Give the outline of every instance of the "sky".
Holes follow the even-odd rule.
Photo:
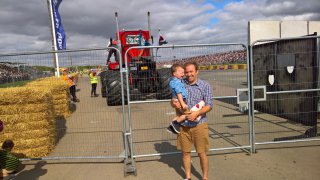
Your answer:
[[[147,29],[147,12],[151,11],[151,28],[152,34],[157,34],[158,29],[161,29],[161,33],[170,44],[195,44],[240,42],[241,43],[247,43],[247,31],[248,21],[253,20],[309,20],[311,21],[320,20],[320,4],[319,0],[258,0],[173,0],[63,0],[60,6],[59,10],[66,36],[67,49],[92,48],[106,47],[109,37],[115,37],[116,27],[114,13],[118,11],[119,29]],[[0,54],[4,52],[29,51],[42,51],[51,50],[52,46],[52,39],[47,4],[47,0],[0,0]]]

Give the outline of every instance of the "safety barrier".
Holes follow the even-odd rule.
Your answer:
[[[246,70],[247,68],[247,64],[227,64],[223,65],[213,65],[199,66],[199,70],[229,70],[227,69],[231,70],[229,69],[236,70],[240,69],[242,70]]]

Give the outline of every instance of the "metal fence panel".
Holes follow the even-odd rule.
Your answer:
[[[109,159],[118,161],[124,158],[123,129],[123,116],[122,106],[107,106],[106,98],[102,96],[102,83],[99,77],[98,88],[97,86],[98,97],[92,97],[90,93],[91,89],[90,81],[86,70],[93,69],[98,73],[105,68],[107,48],[101,49],[91,49],[63,51],[58,52],[59,67],[64,68],[69,68],[70,73],[81,72],[76,76],[78,77],[76,89],[77,96],[81,102],[69,102],[71,114],[69,117],[60,117],[55,119],[56,130],[55,131],[56,140],[53,148],[47,156],[43,157],[35,157],[45,159],[77,159],[81,160],[88,159]],[[28,74],[29,79],[35,79],[47,76],[54,76],[54,62],[53,58],[55,52],[29,52],[31,53],[5,54],[0,56],[0,62],[9,66],[19,66],[19,71]],[[7,86],[6,82],[2,82],[4,88]],[[17,73],[13,73],[11,77],[15,77]],[[23,139],[23,141],[27,141],[31,139]],[[14,83],[21,83],[26,81],[16,82]],[[1,114],[2,118],[6,115]]]
[[[175,63],[183,64],[188,61],[196,61],[199,65],[199,77],[209,82],[213,89],[214,106],[212,111],[207,115],[209,120],[209,131],[211,150],[222,150],[249,147],[249,130],[248,117],[246,110],[240,111],[239,106],[236,101],[236,88],[247,88],[246,54],[246,47],[241,44],[209,44],[207,45],[160,46],[156,47],[135,47],[128,50],[126,54],[129,58],[130,51],[141,51],[150,49],[155,59],[157,69],[156,71],[157,75],[153,80],[157,83],[161,83],[153,91],[139,90],[142,88],[147,88],[148,84],[143,80],[152,81],[145,78],[136,78],[137,82],[144,82],[137,86],[134,81],[129,85],[130,92],[135,94],[128,105],[130,130],[132,134],[132,141],[133,157],[140,158],[144,157],[155,158],[155,156],[177,153],[176,146],[176,136],[167,132],[166,129],[175,116],[175,111],[170,105],[171,92],[166,90],[170,76],[170,66]],[[135,59],[132,59],[131,64],[134,64]],[[128,70],[128,77],[132,76]],[[137,70],[141,69],[142,66],[138,66]],[[130,63],[127,67],[131,67]],[[138,61],[143,61],[139,58]]]
[[[319,70],[319,56],[318,37],[303,37],[301,38],[295,38],[266,40],[258,41],[251,46],[253,69],[253,86],[261,85],[266,86],[267,94],[267,100],[264,102],[254,102],[254,108],[256,111],[254,114],[254,122],[255,144],[262,144],[290,142],[297,142],[303,140],[307,141],[317,139],[319,140],[317,131],[318,127],[318,116],[319,88],[318,84]]]

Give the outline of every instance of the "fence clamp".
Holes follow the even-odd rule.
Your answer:
[[[127,73],[128,72],[128,68],[121,68],[120,71],[122,73]]]

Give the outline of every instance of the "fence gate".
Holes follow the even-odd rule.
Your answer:
[[[55,65],[61,68],[68,68],[70,74],[80,73],[74,77],[77,77],[76,94],[81,102],[70,102],[70,109],[63,109],[66,107],[58,105],[67,103],[68,99],[65,94],[59,94],[59,89],[52,89],[53,103],[56,113],[61,113],[51,121],[47,123],[47,111],[41,109],[49,104],[42,104],[39,102],[26,101],[27,103],[22,102],[18,115],[19,123],[8,110],[6,114],[1,113],[1,119],[6,119],[6,128],[2,137],[12,138],[16,145],[15,149],[22,153],[30,153],[24,160],[36,159],[55,160],[90,161],[91,158],[95,161],[112,161],[121,162],[125,157],[123,133],[123,106],[107,106],[105,95],[101,90],[103,82],[99,82],[97,87],[98,97],[91,97],[91,85],[86,71],[91,69],[99,73],[98,69],[105,65],[106,59],[107,48],[101,49],[93,49],[51,52],[37,52],[0,55],[0,68],[4,67],[6,73],[12,73],[12,79],[6,80],[6,82],[2,79],[4,86],[23,86],[31,81],[41,77],[47,77],[54,76],[53,70]],[[35,85],[29,85],[30,88],[36,89],[43,88]],[[54,57],[58,57],[58,64],[54,63]],[[25,75],[25,79],[19,79],[20,75]],[[14,135],[14,131],[20,132],[20,135]],[[24,111],[22,106],[27,107],[31,107]],[[49,83],[45,89],[54,85]],[[30,81],[21,81],[19,80],[29,80]]]
[[[254,120],[254,141],[253,148],[255,149],[254,145],[258,145],[293,142],[319,140],[317,129],[318,129],[319,90],[319,37],[309,36],[311,37],[264,40],[254,42],[251,47],[250,52],[251,52],[252,68],[251,74],[252,80],[252,89],[258,89],[253,91],[252,96],[263,101],[258,101],[252,102],[252,116]]]
[[[131,151],[129,159],[160,159],[166,155],[179,153],[176,149],[176,136],[167,132],[166,129],[175,116],[175,111],[170,105],[171,93],[168,88],[170,76],[170,66],[174,63],[184,64],[189,61],[196,61],[199,65],[199,77],[209,82],[213,89],[214,101],[214,106],[212,111],[207,115],[209,120],[210,151],[223,150],[225,151],[230,150],[240,149],[248,152],[250,147],[248,115],[247,111],[248,106],[247,103],[237,103],[237,89],[248,89],[247,76],[247,50],[245,45],[241,44],[228,44],[185,45],[165,46],[131,47],[125,54],[126,59],[130,58],[131,62],[125,67],[128,67],[127,76],[127,84],[129,84],[127,91],[129,99],[128,108],[128,130],[130,147]],[[138,51],[150,51],[154,58],[146,57],[135,59],[130,56]],[[143,64],[146,59],[151,63],[155,60],[156,68],[154,71],[146,71],[153,69],[152,65]],[[140,77],[132,74],[132,70],[145,74]]]

